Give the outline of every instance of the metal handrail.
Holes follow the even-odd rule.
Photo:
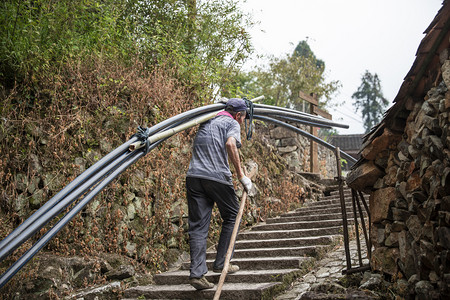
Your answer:
[[[335,153],[337,164],[337,170],[338,172],[337,177],[339,188],[340,200],[343,224],[344,247],[346,258],[346,269],[341,273],[348,274],[370,270],[371,248],[371,243],[369,235],[367,234],[366,225],[362,208],[361,207],[357,192],[352,188],[352,205],[354,222],[356,239],[358,260],[359,262],[359,267],[352,267],[352,263],[350,254],[349,239],[349,234],[347,212],[345,201],[345,196],[343,191],[343,187],[345,180],[342,176],[340,153],[341,153],[338,147],[336,147]],[[359,215],[367,250],[367,256],[370,264],[366,265],[363,264],[358,221],[358,213]],[[369,233],[370,231],[370,211],[361,192],[359,192],[359,195],[363,204],[368,217],[369,225]]]

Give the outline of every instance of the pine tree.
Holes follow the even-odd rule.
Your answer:
[[[389,103],[387,99],[383,96],[380,79],[379,79],[377,74],[371,74],[367,69],[362,77],[361,84],[357,91],[353,93],[352,98],[356,100],[353,104],[356,108],[356,112],[361,111],[363,119],[365,131],[367,134],[371,129],[371,128],[380,122],[385,109]]]

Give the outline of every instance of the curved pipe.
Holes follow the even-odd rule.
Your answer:
[[[297,118],[293,118],[284,116],[276,116],[277,119],[281,119],[284,120],[301,124],[309,126],[317,127],[321,128],[330,129],[333,127],[331,126],[320,124],[315,123],[302,120]],[[253,115],[256,116],[258,115]]]
[[[42,227],[53,217],[55,212],[59,213],[68,202],[73,201],[79,197],[96,183],[97,185],[36,243],[17,261],[7,270],[0,279],[0,287],[7,283],[11,277],[15,274],[58,232],[87,204],[116,177],[133,163],[146,154],[142,151],[135,151],[130,153],[126,153],[128,147],[138,139],[134,137],[127,142],[103,158],[98,162],[83,173],[51,199],[40,209],[38,214],[33,214],[33,218],[29,218],[10,235],[7,240],[0,241],[3,249],[7,243],[16,237],[33,224],[33,228],[30,228],[24,236],[31,232],[43,223]],[[320,119],[308,114],[275,107],[261,108],[255,109],[255,113],[268,114],[276,115],[280,118],[298,122],[309,122],[308,125],[327,126],[332,126],[348,128],[348,126],[331,122],[324,119]],[[218,103],[194,109],[170,118],[150,128],[148,135],[150,136],[168,127],[172,127],[185,122],[190,119],[215,111],[223,109],[225,105],[224,103]],[[255,119],[266,120],[291,129],[331,149],[335,149],[333,146],[302,130],[278,120],[263,116],[255,115]],[[170,135],[150,145],[151,150],[168,138]],[[47,216],[42,223],[34,224],[35,220],[43,216]],[[58,203],[63,199],[77,188],[77,191],[65,201]],[[10,247],[1,253],[5,255],[12,251]],[[111,161],[121,155],[123,156],[111,164]],[[106,169],[99,172],[106,164],[110,164]],[[110,175],[105,176],[109,171],[115,169]],[[348,156],[345,152],[341,152],[343,157]],[[348,160],[354,160],[350,155]],[[101,181],[99,180],[104,176],[106,177]],[[93,173],[99,173],[98,177]]]
[[[254,111],[255,114],[260,115],[266,116],[269,115],[271,116],[278,115],[290,117],[303,119],[306,121],[329,126],[344,128],[349,128],[349,126],[347,125],[342,124],[333,122],[322,118],[317,118],[316,116],[310,115],[309,116],[286,111],[280,110],[261,108],[255,108]]]
[[[255,104],[255,108],[258,108],[273,109],[288,112],[295,113],[301,115],[310,116],[314,116],[314,115],[304,112],[291,109],[283,107],[273,106],[274,105],[260,104]]]
[[[336,147],[311,134],[298,128],[294,126],[275,119],[269,117],[261,116],[254,116],[255,119],[257,119],[274,123],[281,126],[285,127],[298,133],[320,144],[325,147],[334,151],[335,152],[336,151]],[[348,154],[340,150],[341,155],[351,162],[355,163],[356,161],[357,160]]]
[[[44,226],[49,221],[48,217],[42,219],[37,225],[33,223],[44,216],[56,205],[58,205],[57,212],[61,206],[57,204],[68,196],[70,198],[62,204],[66,206],[78,198],[82,194],[76,193],[74,197],[71,193],[77,191],[79,185],[83,184],[83,192],[97,181],[99,176],[95,176],[96,179],[90,181],[89,178],[95,174],[99,175],[98,170],[102,168],[119,154],[124,152],[125,147],[132,144],[136,138],[133,138],[106,156],[83,173],[51,199],[48,201],[36,212],[21,225],[3,240],[0,244],[0,260],[1,260],[19,246],[23,241],[27,239],[35,232]],[[150,134],[161,131],[168,127],[173,127],[173,125],[183,123],[185,120],[208,114],[212,111],[217,111],[222,109],[225,104],[219,103],[197,108],[175,116],[168,119],[150,128]],[[259,112],[270,114],[277,114],[279,119],[280,118],[308,125],[320,127],[329,127],[329,125],[320,124],[303,120],[304,119],[310,120],[315,118],[311,115],[283,108],[279,108],[267,105],[258,105],[264,107],[269,107]],[[296,118],[287,117],[286,114],[296,116]],[[87,181],[92,184],[87,186],[83,183]],[[19,236],[18,242],[13,240]],[[55,213],[51,213],[51,218]],[[31,226],[31,230],[26,229]],[[24,235],[21,234],[26,231]]]
[[[116,149],[81,174],[73,181],[56,195],[48,201],[36,212],[31,216],[15,230],[2,241],[2,246],[0,249],[0,261],[1,261],[42,228],[65,208],[76,200],[101,180],[105,175],[118,166],[123,163],[130,154],[125,146],[128,148],[135,143],[136,138],[132,138],[126,143]],[[171,118],[170,122],[165,123],[167,127],[172,128],[181,123],[177,118]],[[194,118],[199,114],[204,115],[209,112],[202,112],[204,110],[194,110]],[[193,119],[189,114],[185,114],[184,119]],[[161,131],[165,132],[169,130],[160,129]],[[212,109],[209,106],[206,111]],[[112,158],[116,158],[113,162]]]
[[[211,112],[222,109],[225,107],[225,103],[216,103],[218,104],[213,104],[193,109],[183,113],[179,114],[157,124],[151,127],[150,128],[150,132],[149,134],[151,135],[158,132],[167,127],[176,123],[184,121],[184,120],[192,118],[201,114]]]
[[[38,219],[54,206],[62,199],[64,198],[81,184],[82,184],[107,164],[128,150],[129,145],[136,141],[136,138],[131,138],[130,140],[123,144],[101,159],[81,174],[48,201],[28,218],[20,225],[14,230],[4,239],[0,243],[0,250],[2,249],[18,236]]]
[[[4,247],[0,251],[0,260],[2,260],[21,245],[21,244],[32,236],[42,228],[56,216],[61,213],[64,209],[76,200],[97,183],[106,175],[127,160],[131,153],[124,153],[111,163],[102,169],[63,199],[56,204],[32,224],[23,230],[20,235],[19,235]]]
[[[75,216],[80,212],[82,208],[86,205],[102,190],[115,178],[138,159],[143,156],[143,151],[136,151],[127,161],[116,169],[77,204],[56,224],[24,254],[0,277],[0,288],[4,286],[32,257],[43,247]]]
[[[60,220],[47,232],[24,254],[0,277],[0,289],[33,257],[73,218],[100,192],[113,180],[131,165],[139,159],[144,156],[143,151],[133,151],[124,162],[113,171],[81,200]],[[152,150],[167,139],[167,137],[151,145],[149,150]]]

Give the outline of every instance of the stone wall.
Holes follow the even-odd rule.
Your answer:
[[[443,81],[437,86],[428,91],[425,99],[415,99],[407,109],[405,132],[394,132],[385,128],[383,134],[373,140],[362,152],[362,156],[368,161],[353,172],[352,184],[356,189],[372,188],[370,199],[370,210],[372,226],[371,239],[375,248],[372,257],[371,265],[373,269],[382,272],[395,279],[408,280],[408,295],[417,299],[439,299],[440,295],[450,295],[450,128],[450,60],[446,60],[442,67]],[[374,179],[374,183],[367,183],[369,177]],[[375,176],[365,176],[371,172]],[[357,181],[364,179],[364,183]]]
[[[290,130],[283,127],[270,125],[268,135],[270,143],[274,146],[281,155],[285,159],[290,170],[299,173],[306,172],[310,172],[310,140]],[[333,178],[337,176],[336,159],[334,154],[331,150],[324,147],[325,146],[318,145],[318,151],[319,169],[320,175],[324,178]],[[309,132],[309,127],[302,125],[297,126],[304,131]]]

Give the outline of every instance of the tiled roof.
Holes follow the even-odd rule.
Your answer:
[[[339,148],[344,151],[348,151],[352,150],[359,151],[361,147],[364,134],[351,134],[349,135],[335,135],[331,137],[329,143]]]

